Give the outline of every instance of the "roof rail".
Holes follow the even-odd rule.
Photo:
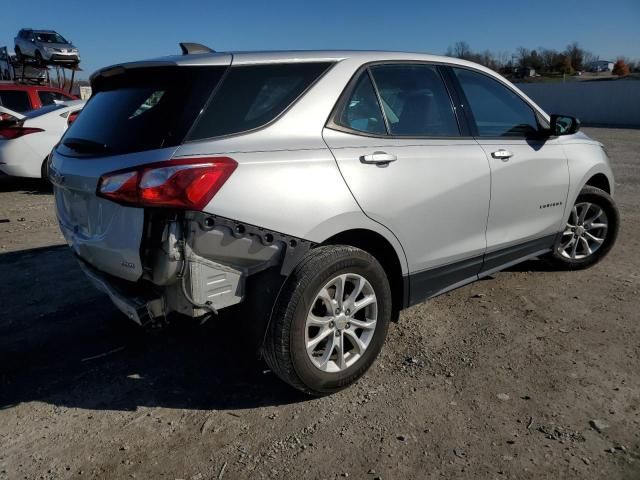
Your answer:
[[[183,43],[179,43],[183,55],[195,54],[202,53],[214,53],[214,50],[204,45],[197,43],[181,42]]]

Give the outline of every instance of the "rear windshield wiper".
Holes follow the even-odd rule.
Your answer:
[[[108,152],[110,149],[108,145],[98,142],[91,140],[84,139],[80,138],[75,138],[71,137],[73,138],[68,138],[63,141],[63,145],[75,151],[82,153],[99,153]]]

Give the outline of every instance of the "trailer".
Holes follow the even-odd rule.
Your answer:
[[[78,64],[70,65],[49,62],[39,61],[35,59],[22,56],[19,58],[5,46],[0,48],[0,80],[11,81],[16,83],[38,85],[46,85],[63,89],[67,88],[71,94],[75,79],[75,75],[77,71],[82,71]]]

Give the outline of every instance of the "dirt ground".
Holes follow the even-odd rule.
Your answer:
[[[232,478],[481,479],[640,479],[640,130],[584,129],[606,144],[616,175],[622,226],[618,244],[604,262],[585,272],[549,272],[540,261],[532,261],[403,312],[400,322],[391,326],[387,344],[371,371],[354,387],[328,398],[310,399],[295,393],[271,374],[260,360],[234,347],[234,318],[199,326],[185,324],[145,333],[129,325],[102,294],[90,287],[63,243],[55,222],[51,195],[40,191],[36,183],[3,179],[0,191],[0,479],[99,478],[228,479]]]

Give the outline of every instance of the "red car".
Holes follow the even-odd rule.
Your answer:
[[[78,98],[58,88],[34,85],[23,85],[12,83],[0,83],[0,105],[6,108],[14,111],[20,113],[40,108],[44,106],[53,104],[57,101],[66,101],[75,100]]]

